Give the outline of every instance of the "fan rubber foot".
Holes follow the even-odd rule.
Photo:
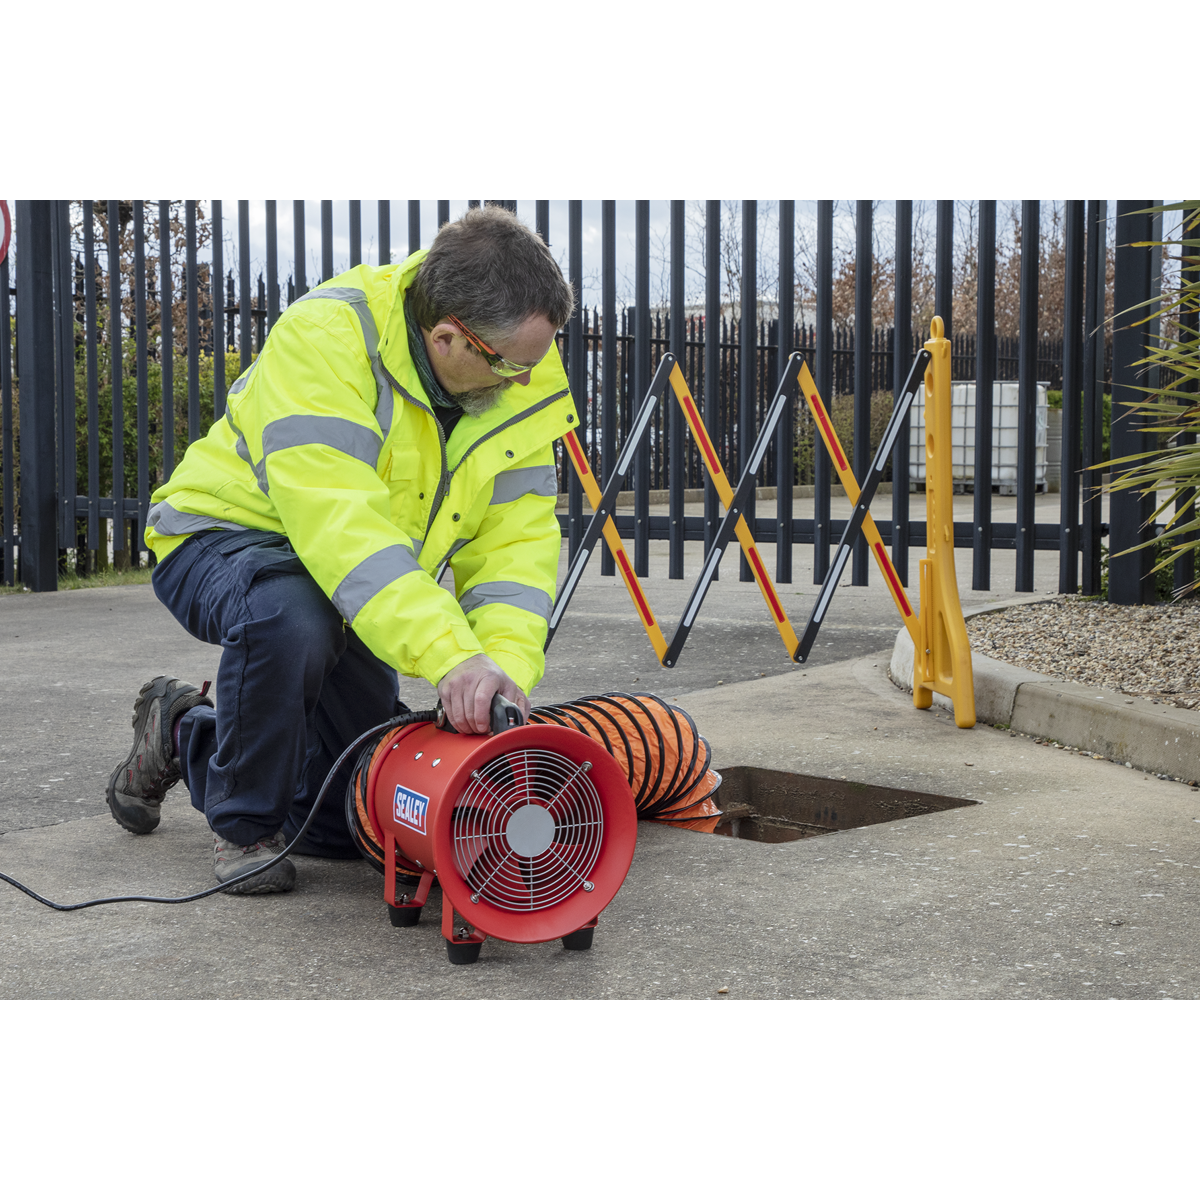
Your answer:
[[[418,906],[400,906],[394,907],[387,903],[388,914],[393,927],[409,927],[417,925],[420,919],[422,908]]]
[[[450,963],[456,965],[466,965],[475,963],[479,958],[482,942],[459,943],[446,939],[447,952]]]
[[[591,948],[595,931],[593,926],[578,930],[561,938],[564,950],[583,951]]]

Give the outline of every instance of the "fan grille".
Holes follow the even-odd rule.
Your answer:
[[[480,898],[505,911],[526,912],[550,908],[581,889],[593,890],[589,875],[599,856],[604,826],[601,799],[589,776],[590,762],[578,763],[546,749],[522,749],[501,755],[475,770],[452,815],[451,831],[456,867],[476,898]]]

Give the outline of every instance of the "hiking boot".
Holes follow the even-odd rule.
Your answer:
[[[243,846],[214,835],[215,876],[221,884],[239,877],[271,860],[285,849],[286,843],[282,834],[278,833],[270,838],[264,838],[253,844]],[[283,859],[269,869],[239,885],[227,888],[227,894],[252,895],[291,891],[295,883],[296,871],[291,859]]]
[[[135,834],[148,834],[159,825],[161,804],[166,793],[181,777],[179,758],[173,744],[174,722],[187,710],[198,705],[215,706],[206,694],[208,684],[203,690],[181,680],[160,675],[143,686],[135,703],[133,714],[134,744],[129,756],[112,772],[105,795],[112,814],[119,824]]]

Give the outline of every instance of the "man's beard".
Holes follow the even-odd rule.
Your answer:
[[[457,393],[451,393],[451,399],[461,407],[466,415],[473,417],[481,416],[497,402],[501,393],[513,385],[513,379],[501,379],[496,384],[485,388],[479,388]]]

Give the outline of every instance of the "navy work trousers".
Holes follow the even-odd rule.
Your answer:
[[[182,775],[193,802],[219,836],[244,846],[282,830],[291,842],[335,760],[357,735],[403,711],[397,700],[397,673],[368,650],[310,576],[284,536],[265,532],[210,530],[192,535],[155,568],[152,580],[156,595],[194,637],[223,648],[215,690],[216,709],[198,705],[185,713],[178,726]],[[344,794],[352,760],[339,772],[298,852],[326,857],[351,858],[359,856],[345,819]]]

